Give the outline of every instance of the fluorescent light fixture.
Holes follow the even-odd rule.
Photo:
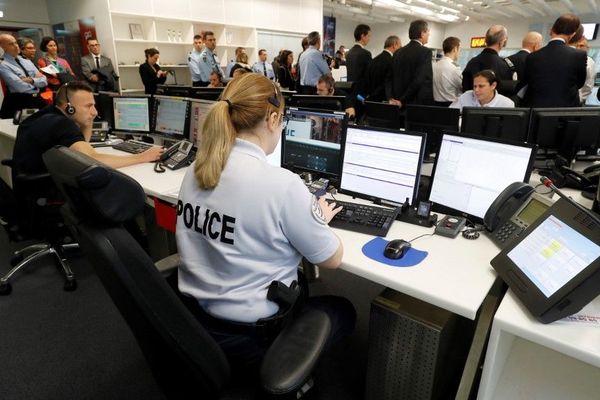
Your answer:
[[[429,9],[423,7],[417,6],[410,6],[410,9],[416,13],[429,16],[434,14],[434,12]]]
[[[453,22],[458,20],[459,18],[458,16],[447,14],[438,14],[437,17],[438,18],[445,21],[449,22]]]
[[[3,18],[4,16],[4,12],[2,11],[0,11],[0,18]]]

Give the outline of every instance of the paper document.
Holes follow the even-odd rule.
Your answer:
[[[50,64],[45,67],[39,69],[46,73],[53,75],[55,75],[59,73],[59,70],[52,64]]]
[[[600,296],[591,302],[581,310],[577,313],[557,321],[559,323],[565,323],[569,324],[582,325],[595,326],[600,327]]]

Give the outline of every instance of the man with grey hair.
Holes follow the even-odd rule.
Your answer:
[[[329,67],[323,56],[322,52],[319,50],[321,45],[321,40],[319,32],[313,31],[307,37],[309,46],[301,55],[299,60],[300,78],[300,85],[299,92],[302,94],[316,94],[316,89],[317,83],[320,77],[325,74],[331,74]]]
[[[384,43],[384,50],[369,63],[367,70],[367,88],[368,100],[371,101],[382,102],[386,100],[385,87],[385,80],[389,73],[391,74],[393,54],[401,47],[401,42],[398,36],[392,35],[387,38]]]
[[[508,39],[507,29],[501,25],[492,25],[486,33],[486,46],[481,53],[470,60],[463,71],[463,78],[462,83],[463,91],[473,90],[473,75],[478,72],[488,69],[493,70],[499,81],[497,90],[502,94],[511,97],[514,93],[516,83],[513,79],[513,71],[509,65],[503,58],[499,56],[499,52],[506,46]]]

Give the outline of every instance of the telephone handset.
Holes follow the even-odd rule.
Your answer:
[[[488,209],[483,220],[485,226],[488,232],[488,236],[501,248],[508,244],[512,239],[517,237],[552,205],[553,201],[549,198],[541,195],[534,192],[534,188],[522,182],[516,182],[511,184],[501,192]]]
[[[594,186],[598,184],[598,178],[599,172],[594,170],[594,166],[587,169],[582,172],[576,171],[568,167],[569,163],[563,156],[557,156],[555,162],[555,166],[552,170],[549,177],[557,187],[567,187],[579,190],[590,190],[597,191]]]
[[[159,162],[163,163],[168,169],[175,170],[187,166],[194,160],[195,156],[195,152],[193,149],[193,144],[187,140],[183,140],[176,143],[166,150],[160,157]]]

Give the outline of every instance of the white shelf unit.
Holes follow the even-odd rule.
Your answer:
[[[236,25],[229,25],[211,22],[207,22],[121,12],[110,12],[115,51],[115,63],[118,70],[122,90],[137,90],[143,87],[138,71],[139,65],[145,61],[144,50],[153,47],[158,49],[160,53],[159,63],[163,69],[175,69],[178,84],[191,85],[191,78],[187,63],[188,57],[193,48],[193,35],[212,30],[217,40],[216,52],[223,69],[235,55],[235,48],[240,46],[245,47],[251,64],[255,62],[257,58],[256,52],[257,38],[256,28]],[[131,39],[130,24],[141,24],[143,32],[143,39]]]

